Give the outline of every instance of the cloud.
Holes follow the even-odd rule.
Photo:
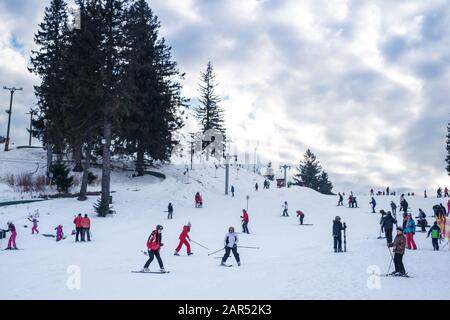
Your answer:
[[[449,80],[450,40],[446,35],[450,25],[450,5],[444,0],[418,1],[363,1],[229,0],[225,1],[195,0],[151,0],[150,4],[162,23],[161,33],[172,47],[174,57],[187,75],[184,84],[184,94],[195,99],[198,93],[199,74],[211,59],[216,70],[220,94],[227,98],[221,103],[226,111],[228,135],[241,153],[259,144],[258,151],[263,161],[297,164],[308,147],[314,151],[336,185],[355,185],[361,188],[390,185],[394,187],[429,188],[448,182],[443,163],[446,124],[449,120]],[[4,1],[0,6],[0,83],[24,86],[25,91],[17,95],[13,126],[13,138],[18,143],[25,143],[27,119],[25,112],[35,101],[31,85],[37,80],[26,71],[34,33],[48,1],[26,0],[20,1]],[[8,92],[1,92],[0,101],[8,102]],[[5,114],[0,114],[0,123],[5,124]]]

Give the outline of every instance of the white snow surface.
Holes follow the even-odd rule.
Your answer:
[[[215,170],[213,165],[196,165],[187,178],[183,174],[184,166],[168,165],[158,169],[168,177],[164,180],[149,176],[131,179],[128,172],[114,172],[112,182],[114,209],[117,213],[106,218],[97,218],[92,210],[97,197],[81,202],[74,199],[61,199],[0,208],[0,228],[6,228],[6,222],[10,220],[17,226],[19,251],[0,251],[1,299],[255,299],[450,299],[450,278],[448,274],[450,255],[448,245],[437,253],[432,250],[431,239],[426,239],[426,234],[416,233],[417,251],[407,251],[404,257],[405,268],[414,278],[393,278],[383,277],[374,280],[367,271],[368,267],[377,266],[382,274],[386,273],[391,258],[384,240],[378,240],[380,214],[370,214],[369,197],[358,196],[359,209],[337,207],[337,196],[325,196],[305,188],[276,189],[273,182],[270,190],[262,189],[263,178],[243,169],[231,168],[231,185],[235,185],[236,197],[224,196],[224,169]],[[211,256],[207,254],[223,247],[223,238],[229,226],[235,226],[237,231],[241,231],[240,216],[244,207],[249,194],[250,235],[239,234],[241,246],[260,246],[260,250],[239,248],[243,266],[238,267],[233,257],[227,259],[233,268],[219,267],[221,252]],[[147,259],[141,251],[146,249],[147,237],[157,224],[164,225],[161,255],[169,274],[136,274],[130,272],[142,268]],[[93,241],[89,243],[76,243],[70,234],[73,228],[73,218],[76,213],[87,213],[91,216]],[[339,254],[333,252],[331,231],[332,221],[337,214],[347,223],[347,252]],[[54,239],[31,234],[31,223],[25,218],[37,208],[40,213],[39,229],[41,233],[53,233],[56,226],[61,223],[68,238],[58,243]],[[191,238],[209,248],[208,251],[191,242],[194,255],[188,257],[184,247],[178,257],[173,255],[182,228],[189,220],[192,225]],[[407,198],[415,215],[421,207],[426,213],[431,224],[432,205],[444,201],[416,196]],[[2,162],[1,173],[29,171],[36,166],[30,162]],[[7,154],[12,159],[32,159],[42,162],[42,153],[35,150],[14,150]],[[66,285],[71,276],[67,271],[69,266],[79,266],[81,288],[72,290]],[[383,196],[377,198],[377,210],[388,209],[392,198],[398,203],[398,197]],[[194,209],[194,194],[198,191],[203,194],[204,208]],[[305,222],[314,226],[300,226],[294,213],[299,208],[305,213]],[[174,219],[168,221],[165,212],[170,201],[174,206]],[[281,217],[283,201],[289,201],[290,217]],[[153,270],[159,270],[156,259],[149,267]],[[255,181],[259,183],[259,192],[254,191]],[[1,183],[1,190],[7,191],[8,187]],[[7,238],[0,245],[4,250]]]

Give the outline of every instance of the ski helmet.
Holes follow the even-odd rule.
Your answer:
[[[157,225],[156,228],[156,230],[163,230],[163,226],[161,225]]]
[[[336,216],[335,219],[336,221],[340,221],[341,218],[338,216]]]
[[[190,229],[191,227],[191,223],[189,222],[188,221],[187,225]]]
[[[235,231],[234,227],[232,226],[230,226],[228,231],[230,232],[230,233]]]

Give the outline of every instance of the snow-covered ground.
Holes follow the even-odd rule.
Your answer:
[[[22,251],[0,251],[1,299],[450,299],[450,279],[447,275],[450,258],[448,246],[437,252],[432,251],[431,240],[421,233],[416,233],[417,251],[407,251],[404,258],[405,268],[415,278],[371,278],[368,269],[386,272],[391,259],[384,240],[378,240],[380,214],[370,214],[369,197],[359,196],[357,201],[362,208],[350,209],[336,206],[337,197],[325,196],[304,188],[275,189],[273,185],[270,190],[262,190],[263,178],[241,169],[231,168],[231,183],[236,189],[236,197],[224,196],[224,170],[207,165],[197,165],[187,178],[183,175],[184,167],[169,165],[160,170],[168,177],[163,181],[152,176],[130,179],[128,173],[114,172],[112,182],[115,215],[104,218],[96,218],[91,207],[98,197],[90,197],[88,201],[80,202],[75,199],[64,199],[0,208],[0,227],[5,228],[8,220],[13,221],[18,229],[17,242]],[[229,226],[234,225],[240,232],[240,213],[246,207],[246,195],[249,195],[250,235],[240,234],[240,246],[259,246],[261,250],[239,249],[243,266],[228,268],[219,267],[221,253],[211,256],[207,254],[223,247],[223,238]],[[169,274],[134,274],[129,271],[141,269],[147,258],[140,251],[146,249],[146,238],[158,223],[164,225],[161,255]],[[72,220],[76,213],[87,213],[91,216],[93,241],[89,243],[76,243],[70,233],[73,228]],[[337,254],[333,252],[331,235],[332,221],[337,214],[347,223],[347,253]],[[182,228],[189,220],[192,224],[191,238],[210,249],[206,250],[192,243],[194,255],[187,258],[184,247],[180,257],[172,256]],[[68,238],[58,243],[40,235],[32,235],[27,215],[38,208],[40,213],[40,233],[53,233],[56,226],[61,223]],[[421,207],[429,216],[437,199],[426,199],[416,196],[408,199],[415,215]],[[0,174],[27,169],[23,163],[2,162]],[[80,267],[80,289],[74,289],[66,284],[73,279],[71,266]],[[30,151],[14,150],[7,155],[11,158],[31,159]],[[398,197],[377,197],[378,209],[387,208],[392,198],[398,203]],[[295,213],[296,208],[306,213],[305,222],[314,226],[299,226]],[[198,191],[203,194],[204,208],[194,209],[194,194]],[[174,220],[167,220],[165,211],[169,202],[174,204]],[[284,200],[289,202],[291,217],[280,217]],[[259,182],[260,191],[254,191],[254,183]],[[41,153],[37,152],[36,161],[42,161]],[[150,268],[158,269],[155,260]],[[236,264],[232,256],[227,262]],[[6,244],[3,239],[0,247],[5,248]],[[7,190],[6,184],[0,190]]]

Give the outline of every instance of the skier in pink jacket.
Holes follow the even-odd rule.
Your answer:
[[[59,225],[55,228],[56,232],[56,241],[58,242],[62,240],[64,236],[63,231],[63,226],[61,225]]]
[[[36,219],[38,218],[33,217],[32,219],[30,218],[27,219],[33,223],[32,231],[32,235],[33,234],[36,232],[38,235],[39,233],[38,226],[38,222],[40,222]]]
[[[16,245],[16,238],[17,234],[16,229],[13,223],[12,222],[7,222],[8,228],[6,231],[7,232],[11,232],[11,235],[8,242],[8,246],[6,250],[10,250],[14,249],[16,250],[18,249]]]

